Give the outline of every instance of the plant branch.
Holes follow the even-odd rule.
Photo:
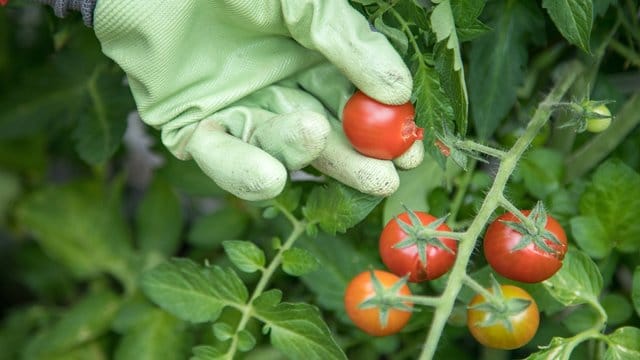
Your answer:
[[[443,330],[467,274],[466,269],[477,240],[493,213],[500,204],[500,200],[503,196],[505,187],[518,162],[538,132],[551,116],[552,108],[551,104],[559,102],[584,68],[580,63],[572,62],[565,69],[565,74],[538,107],[523,136],[519,138],[511,149],[507,152],[502,160],[494,181],[477,215],[464,235],[458,249],[456,261],[448,279],[446,287],[441,297],[442,301],[436,308],[429,333],[423,347],[420,359],[425,360],[432,359],[435,353]]]

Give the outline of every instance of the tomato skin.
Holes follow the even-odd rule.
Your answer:
[[[382,327],[379,316],[380,312],[378,308],[374,308],[360,309],[359,306],[362,302],[374,296],[375,292],[370,271],[364,271],[353,278],[348,285],[345,291],[344,299],[344,303],[347,314],[352,321],[362,330],[372,336],[387,336],[399,332],[408,322],[412,314],[411,312],[398,309],[390,309],[386,327]],[[385,288],[388,288],[401,279],[395,275],[385,271],[377,270],[373,270],[375,276]],[[404,296],[411,296],[412,294],[406,283],[398,293]],[[409,306],[413,306],[410,302],[405,304]]]
[[[562,245],[556,244],[545,238],[545,243],[557,252],[553,254],[547,253],[532,242],[526,247],[520,250],[512,251],[524,236],[504,223],[503,221],[519,222],[518,218],[512,213],[505,213],[492,222],[486,231],[483,245],[485,257],[492,268],[499,274],[509,279],[527,283],[536,283],[546,280],[554,274],[561,268],[563,259],[568,247],[566,235],[561,225],[551,216],[547,214],[547,222],[545,228],[556,236]],[[530,213],[528,209],[521,212],[527,217]]]
[[[608,118],[586,118],[586,130],[593,133],[598,133],[603,131],[607,129],[610,125],[612,120],[611,117],[611,113],[607,106],[603,104],[601,104],[592,109],[592,111],[599,114],[604,116],[608,116]]]
[[[343,130],[353,147],[359,152],[367,156],[379,159],[390,160],[399,156],[409,149],[414,142],[423,138],[423,129],[417,127],[414,121],[415,113],[413,105],[409,102],[401,105],[391,105],[383,104],[369,97],[360,91],[356,91],[352,97],[346,103],[343,112]]]
[[[450,270],[455,261],[458,245],[456,240],[447,238],[439,238],[445,246],[452,250],[452,253],[433,245],[427,245],[426,251],[427,255],[426,268],[420,261],[418,250],[418,246],[414,244],[410,246],[401,248],[394,248],[394,245],[402,241],[407,237],[407,233],[401,228],[396,219],[391,219],[385,226],[381,234],[379,244],[379,251],[383,262],[390,271],[399,276],[404,276],[410,274],[408,281],[413,282],[418,282],[435,279],[443,275]],[[415,211],[422,224],[427,225],[438,219],[437,218],[425,212]],[[403,212],[396,218],[408,224],[412,224],[408,212]],[[452,231],[446,224],[442,224],[436,229],[439,231]]]
[[[539,324],[539,311],[536,303],[529,293],[519,287],[511,285],[501,285],[502,292],[506,300],[519,298],[522,299],[530,300],[531,304],[522,312],[516,315],[509,316],[508,320],[511,324],[513,328],[513,333],[502,323],[498,323],[485,327],[476,325],[488,319],[489,313],[485,311],[476,309],[467,309],[467,326],[474,338],[483,345],[492,348],[509,350],[521,347],[528,343],[536,334]],[[482,295],[478,294],[470,301],[469,306],[477,305],[486,301]]]

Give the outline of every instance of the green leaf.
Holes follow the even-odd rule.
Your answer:
[[[523,158],[519,164],[519,171],[524,180],[524,184],[528,191],[538,199],[542,200],[552,193],[560,188],[563,180],[564,160],[561,154],[550,149],[542,148],[537,148],[527,153]]]
[[[246,352],[251,350],[255,347],[256,343],[256,339],[255,338],[248,330],[244,329],[238,333],[238,350],[242,352]]]
[[[364,194],[332,180],[326,187],[315,187],[311,192],[307,201],[303,209],[303,213],[306,219],[311,222],[318,222],[319,226],[326,232],[333,235],[337,232],[344,232],[365,218],[369,213],[383,198]]]
[[[593,307],[589,306],[580,306],[574,310],[569,313],[566,317],[562,319],[562,322],[572,334],[578,334],[589,329],[593,328],[601,323],[600,315],[597,310]]]
[[[8,172],[3,171],[0,167],[0,224],[4,223],[7,213],[14,200],[17,198],[21,191],[21,187],[20,180],[18,176]]]
[[[604,360],[634,360],[640,358],[640,329],[633,327],[620,327],[608,336],[607,342],[609,346],[604,356]]]
[[[542,15],[533,3],[526,1],[500,1],[495,4],[494,17],[490,20],[489,25],[493,30],[486,35],[472,42],[469,54],[469,92],[473,124],[480,139],[489,139],[504,118],[516,102],[517,89],[524,80],[524,70],[528,59],[527,44],[530,38],[539,37],[544,33],[544,24]]]
[[[598,218],[593,216],[579,216],[571,219],[570,224],[574,240],[580,247],[584,251],[592,258],[601,259],[605,258],[610,254],[613,247],[613,242],[607,235],[606,230]]]
[[[468,106],[469,102],[465,80],[464,71],[459,43],[456,30],[456,26],[450,0],[443,0],[433,10],[430,18],[433,31],[436,35],[437,43],[434,50],[435,67],[438,73],[441,85],[447,95],[452,106],[453,111],[458,134],[462,135],[466,134],[468,117]]]
[[[217,186],[198,166],[194,161],[189,161],[179,160],[164,148],[163,159],[165,163],[164,167],[160,168],[156,176],[161,176],[171,183],[172,186],[188,195],[201,196],[222,196],[227,193]]]
[[[557,337],[554,337],[551,342],[548,346],[541,347],[541,350],[528,356],[525,360],[569,360],[572,352],[576,345],[576,344],[571,342],[571,340]]]
[[[301,276],[314,271],[319,267],[320,263],[316,257],[310,252],[304,249],[295,247],[284,251],[282,261],[282,269],[288,274],[294,276]]]
[[[625,323],[633,314],[633,309],[627,297],[616,293],[608,293],[599,301],[607,314],[607,326],[615,326]]]
[[[232,338],[234,336],[235,330],[235,329],[228,324],[222,322],[218,322],[213,325],[213,332],[215,337],[219,340],[223,342],[228,340]]]
[[[146,360],[159,359],[176,360],[185,359],[188,355],[190,351],[190,346],[193,341],[191,333],[185,329],[184,323],[163,311],[155,308],[143,322],[139,322],[122,337],[115,351],[115,360]]]
[[[220,350],[211,346],[207,346],[201,345],[202,346],[197,346],[192,349],[194,356],[189,359],[191,360],[219,360],[228,359],[228,357]]]
[[[640,224],[637,220],[637,215],[640,211],[640,175],[622,162],[617,160],[609,160],[597,168],[593,176],[592,181],[580,198],[580,209],[581,215],[597,217],[605,229],[607,239],[617,250],[627,253],[637,252],[640,248]]]
[[[637,314],[640,316],[640,266],[636,266],[633,276],[632,287],[631,299]]]
[[[374,20],[374,27],[383,34],[384,34],[398,52],[398,53],[402,55],[406,55],[408,48],[408,40],[405,34],[400,30],[396,28],[390,26],[384,23],[382,17],[379,17]]]
[[[566,306],[575,305],[591,302],[596,302],[603,285],[603,280],[597,266],[587,255],[580,251],[571,247],[565,256],[561,269],[550,278],[544,281],[543,284],[549,293],[555,298]]]
[[[280,303],[283,295],[281,290],[277,289],[271,289],[264,292],[257,297],[253,302],[254,306],[259,307],[274,307]]]
[[[106,291],[89,294],[63,313],[59,321],[50,328],[35,335],[25,348],[25,358],[32,359],[38,359],[55,355],[63,355],[75,347],[93,340],[107,333],[120,305],[120,299],[112,293]]]
[[[593,0],[543,0],[542,5],[546,8],[549,15],[560,32],[569,42],[579,47],[586,52],[590,53],[590,40],[593,18]]]
[[[257,246],[253,243],[247,241],[229,240],[223,242],[224,249],[232,263],[238,267],[243,272],[251,273],[263,269],[266,261],[264,252]]]
[[[123,74],[120,69],[110,64],[98,64],[86,82],[86,108],[77,114],[79,122],[73,134],[76,144],[76,149],[82,159],[87,162],[94,165],[101,164],[111,157],[119,147],[127,125],[127,114],[135,108],[130,92],[122,83]]]
[[[244,306],[248,297],[247,289],[233,270],[217,267],[205,268],[187,259],[173,259],[159,265],[143,274],[141,281],[143,291],[152,301],[170,313],[181,319],[196,323],[216,320],[225,306],[230,305]]]
[[[241,238],[244,234],[249,224],[249,219],[247,214],[231,206],[226,206],[219,210],[196,218],[188,234],[188,242],[193,246],[204,249],[214,249],[219,246],[223,241]]]
[[[473,40],[474,39],[490,30],[491,29],[478,20],[478,18],[481,14],[487,0],[452,0],[451,3],[452,11],[455,21],[457,34],[461,42]]]
[[[413,65],[414,83],[414,87],[413,96],[415,100],[415,121],[418,126],[425,129],[423,142],[427,151],[434,159],[438,159],[443,168],[446,160],[434,144],[437,139],[437,135],[443,132],[443,127],[453,128],[454,124],[454,117],[453,110],[449,101],[440,84],[439,78],[435,68],[426,64],[422,61],[415,61]]]
[[[318,309],[308,304],[300,303],[282,303],[275,307],[254,307],[255,313],[258,318],[265,323],[265,327],[269,330],[272,345],[290,358],[295,359],[313,360],[346,359],[346,356],[333,338],[329,329],[323,321]]]
[[[86,182],[59,186],[48,186],[30,195],[19,207],[17,211],[20,224],[31,232],[44,251],[69,269],[79,278],[93,277],[102,272],[108,272],[126,282],[128,260],[133,256],[127,226],[121,214],[121,205],[120,188],[108,189],[100,182]]]
[[[176,252],[180,244],[180,235],[183,224],[183,216],[180,201],[176,193],[169,184],[159,177],[156,177],[147,190],[142,201],[137,210],[136,216],[137,234],[137,242],[140,249],[146,253],[153,252],[157,252],[166,256],[170,256]]]

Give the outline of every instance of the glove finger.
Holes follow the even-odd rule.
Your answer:
[[[357,152],[352,148],[341,129],[340,123],[335,119],[330,121],[331,131],[327,140],[327,146],[317,159],[310,164],[323,173],[335,179],[364,193],[379,196],[388,196],[395,192],[399,185],[399,177],[392,162],[367,157]]]
[[[415,168],[421,164],[424,158],[424,145],[422,141],[415,141],[410,148],[401,155],[393,160],[393,162],[397,168],[406,170]]]
[[[276,197],[283,190],[287,177],[287,171],[283,164],[266,152],[227,133],[222,125],[212,120],[205,120],[200,122],[191,137],[187,145],[187,150],[199,166],[218,186],[240,198],[251,201],[265,200]]]
[[[341,119],[344,105],[353,94],[355,89],[354,85],[345,77],[335,65],[326,62],[301,73],[295,76],[295,86],[300,87],[317,99],[328,109],[335,118]]]
[[[345,1],[307,0],[281,0],[284,21],[292,37],[304,46],[322,53],[329,61],[337,66],[356,87],[381,102],[391,104],[401,104],[409,101],[413,85],[411,75],[402,59],[384,36],[380,33],[373,31],[366,19]]]

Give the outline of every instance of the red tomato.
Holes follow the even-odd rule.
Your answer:
[[[400,277],[410,273],[409,282],[417,282],[436,279],[450,270],[455,261],[458,244],[456,240],[448,238],[438,238],[451,252],[430,243],[423,243],[422,248],[426,255],[426,265],[421,262],[419,252],[418,242],[405,247],[396,247],[397,244],[411,237],[398,223],[396,219],[392,219],[385,226],[381,234],[379,244],[379,251],[383,262],[389,270]],[[424,212],[414,211],[421,223],[419,226],[430,224],[438,218]],[[403,212],[396,218],[407,224],[412,224],[410,217],[407,212]],[[435,229],[441,231],[452,231],[446,224],[442,224]],[[424,238],[417,241],[426,241]]]
[[[505,300],[518,299],[522,299],[531,301],[530,305],[524,310],[517,314],[509,315],[506,319],[510,324],[512,329],[509,329],[504,322],[498,322],[489,326],[478,325],[490,319],[491,313],[488,311],[477,309],[467,309],[467,325],[471,333],[476,340],[487,347],[509,350],[521,347],[528,343],[536,334],[539,324],[539,311],[536,303],[529,293],[519,287],[510,285],[501,285],[502,292]],[[469,303],[469,307],[480,304],[485,302],[485,298],[478,293]]]
[[[518,250],[513,250],[522,240],[524,235],[502,222],[504,221],[519,222],[516,216],[511,213],[505,213],[492,222],[486,232],[484,240],[484,253],[488,262],[497,273],[509,279],[522,282],[533,283],[544,281],[557,272],[562,267],[562,261],[567,250],[567,240],[566,235],[560,224],[548,214],[545,229],[553,233],[562,245],[557,244],[546,238],[544,240],[547,245],[555,251],[551,254],[532,242],[522,249]],[[527,217],[530,213],[528,209],[521,212]]]
[[[345,308],[348,316],[360,329],[373,336],[385,336],[399,332],[407,323],[411,316],[411,312],[393,308],[388,310],[388,319],[385,327],[380,323],[380,309],[377,307],[362,309],[358,308],[361,303],[371,298],[376,294],[370,271],[366,271],[359,274],[351,280],[346,289],[344,299]],[[375,270],[374,274],[386,290],[400,280],[400,278],[386,271]],[[412,296],[411,292],[406,284],[399,289],[399,295],[406,296]],[[408,306],[412,308],[412,303],[403,303]]]
[[[400,105],[390,105],[379,103],[358,90],[346,103],[343,112],[343,128],[345,134],[355,149],[361,153],[370,157],[388,160],[393,159],[403,154],[415,141],[423,138],[423,129],[417,127],[414,121],[415,113],[412,103],[407,103]]]

